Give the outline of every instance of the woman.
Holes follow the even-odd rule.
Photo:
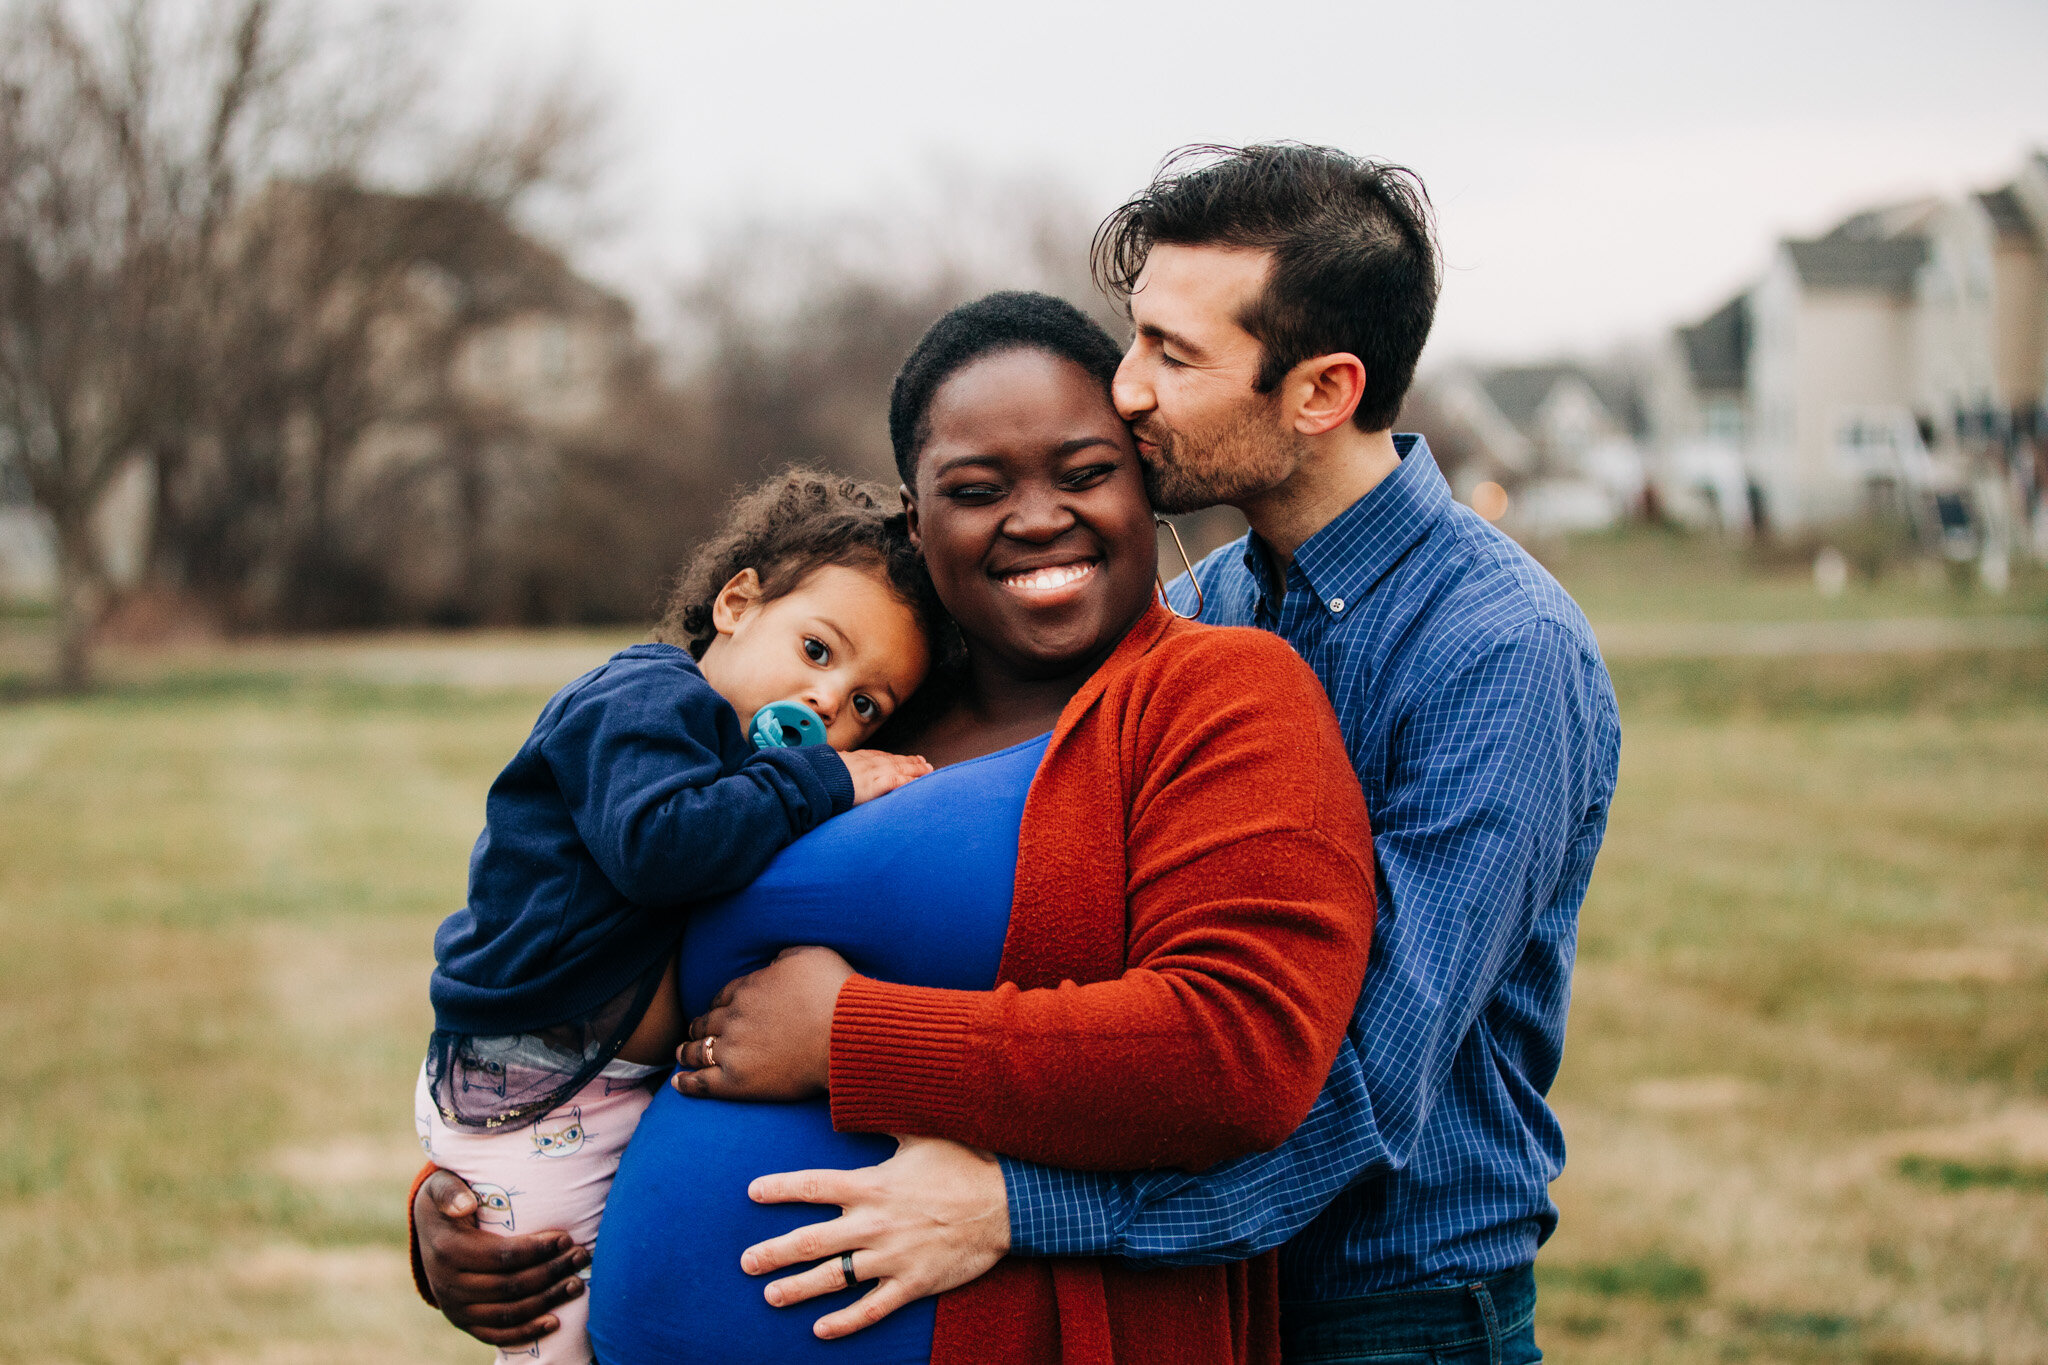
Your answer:
[[[948,702],[898,741],[941,771],[797,841],[753,887],[694,916],[682,957],[685,1004],[701,1013],[719,986],[799,942],[837,948],[861,975],[846,990],[872,1022],[873,1065],[833,1058],[842,1124],[920,1132],[1067,1167],[1201,1166],[1278,1142],[1302,1119],[1320,1086],[1356,1001],[1372,917],[1365,811],[1325,698],[1309,669],[1274,636],[1179,623],[1153,600],[1157,549],[1140,464],[1107,392],[1120,357],[1114,341],[1069,306],[1044,296],[1002,294],[962,307],[934,326],[905,365],[892,399],[891,428],[913,533],[967,647],[964,677]],[[817,1216],[803,1206],[755,1207],[743,1196],[748,1179],[771,1170],[869,1164],[888,1153],[885,1139],[833,1132],[825,1104],[739,1105],[663,1092],[649,1109],[615,1184],[593,1279],[592,1332],[605,1365],[828,1353],[831,1360],[1270,1360],[1278,1358],[1274,1263],[1137,1272],[1113,1262],[1006,1261],[983,1280],[830,1347],[809,1337],[812,1316],[769,1309],[737,1266],[740,1249]],[[927,1087],[935,1063],[987,1038],[1016,1039],[950,1088]],[[425,1236],[449,1233],[421,1208]]]

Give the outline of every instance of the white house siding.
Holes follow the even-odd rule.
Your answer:
[[[0,505],[0,604],[48,604],[54,600],[56,581],[56,543],[48,517],[33,505]]]
[[[1994,402],[1993,251],[1996,237],[1988,216],[1973,196],[1944,206],[1929,219],[1927,233],[1929,256],[1914,280],[1912,376],[1908,392],[1914,410],[1934,416],[1937,444],[1947,446],[1955,440],[1954,414],[1982,412]]]
[[[1837,443],[1844,424],[1860,416],[1874,418],[1910,413],[1916,343],[1913,311],[1908,301],[1877,291],[1812,289],[1801,283],[1788,251],[1781,249],[1755,295],[1756,339],[1749,370],[1755,426],[1751,444],[1751,475],[1765,492],[1769,514],[1779,529],[1795,529],[1862,511],[1862,481],[1857,470],[1837,456]]]
[[[2044,292],[2048,287],[2039,254],[2022,242],[2000,243],[1994,256],[1995,400],[1999,407],[2010,409],[2040,403],[2048,386],[2048,375],[2044,375]]]

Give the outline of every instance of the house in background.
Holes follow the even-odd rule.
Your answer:
[[[1468,502],[1479,483],[1498,483],[1509,495],[1502,523],[1519,534],[1548,535],[1601,528],[1641,511],[1646,484],[1641,438],[1645,430],[1644,408],[1635,377],[1621,369],[1568,362],[1529,366],[1455,367],[1424,379],[1403,422],[1427,430],[1457,494]]]
[[[1658,510],[1683,523],[1747,536],[1756,522],[1758,494],[1749,478],[1743,457],[1748,421],[1748,364],[1752,327],[1747,294],[1735,297],[1701,322],[1675,329],[1650,359],[1644,385],[1646,424],[1656,436],[1648,475]]]
[[[1987,581],[2002,581],[2006,556],[2027,542],[2048,559],[2048,307],[2048,154],[2036,152],[2010,185],[1951,201],[1932,198],[1856,213],[1822,236],[1781,241],[1759,282],[1698,323],[1676,329],[1656,356],[1646,390],[1657,501],[1684,519],[1738,530],[1799,531],[1874,513],[1903,516],[1927,543],[1957,557],[1983,556]]]
[[[365,326],[364,403],[340,416],[352,433],[329,458],[333,502],[342,515],[344,549],[359,562],[378,565],[401,616],[458,619],[474,614],[484,580],[510,579],[504,572],[547,527],[566,474],[565,462],[607,440],[607,427],[653,380],[626,302],[577,275],[560,253],[526,235],[495,207],[460,196],[407,196],[351,191],[336,209],[357,219],[375,257],[401,247],[403,259],[378,265],[390,282]],[[352,285],[344,276],[330,290],[344,294]],[[307,225],[317,241],[333,232]]]
[[[0,603],[48,603],[55,595],[56,545],[50,524],[31,499],[26,473],[10,451],[0,442]]]
[[[1927,453],[1915,434],[1916,280],[1929,259],[1928,223],[1941,211],[1937,201],[1856,215],[1821,238],[1781,241],[1763,278],[1748,296],[1754,332],[1748,359],[1748,472],[1760,492],[1764,523],[1780,531],[1841,520],[1867,512],[1871,485],[1921,476]]]
[[[138,456],[115,482],[97,514],[101,557],[117,589],[139,582],[154,526],[176,500],[202,498],[241,479],[282,556],[294,546],[292,528],[322,524],[331,549],[381,582],[386,614],[405,620],[474,616],[480,581],[511,581],[503,567],[523,560],[548,524],[570,462],[607,445],[656,380],[627,303],[576,274],[561,253],[525,234],[495,205],[457,194],[401,195],[324,182],[277,182],[250,204],[225,244],[239,286],[233,324],[268,344],[259,386],[220,402],[234,423],[192,442],[160,485],[156,463]],[[47,600],[55,588],[54,536],[0,450],[0,600]],[[283,562],[251,573],[254,594],[286,592],[291,567]],[[252,481],[248,470],[261,458],[275,462]],[[361,592],[360,573],[336,592]]]

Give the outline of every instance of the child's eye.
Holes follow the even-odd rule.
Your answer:
[[[815,664],[824,665],[829,663],[830,657],[830,649],[820,640],[814,637],[805,637],[803,641],[803,649],[809,659]]]
[[[857,694],[853,699],[853,705],[856,715],[864,722],[869,722],[877,718],[879,714],[879,708],[875,702],[864,694]]]

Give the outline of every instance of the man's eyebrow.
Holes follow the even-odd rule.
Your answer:
[[[1175,347],[1194,359],[1207,359],[1206,351],[1184,336],[1155,324],[1147,323],[1138,325],[1137,330],[1139,334]]]

